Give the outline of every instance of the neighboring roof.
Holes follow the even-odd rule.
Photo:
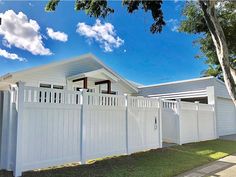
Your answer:
[[[153,87],[167,85],[182,83],[191,82],[204,80],[215,79],[219,81],[219,82],[224,84],[225,83],[216,78],[212,76],[210,76],[208,77],[196,78],[192,79],[184,80],[169,82],[157,84],[147,85],[143,86],[139,86],[138,88],[142,88]]]
[[[100,60],[97,57],[90,53],[82,55],[81,56],[70,59],[59,61],[44,65],[43,66],[35,67],[28,69],[20,71],[9,73],[4,75],[0,77],[0,82],[6,80],[15,76],[19,76],[18,77],[22,75],[28,74],[32,72],[39,71],[44,69],[48,69],[49,68],[66,64],[71,62],[75,62],[80,60],[82,59],[89,58],[93,60],[99,64],[105,69],[121,80],[124,83],[133,90],[133,91],[138,92],[138,89],[133,85],[125,79],[119,75],[107,66]]]
[[[213,86],[215,91],[215,95],[218,97],[226,98],[230,98],[226,86],[224,82],[212,76],[210,77],[206,77],[187,80],[183,80],[179,81],[171,82],[164,83],[138,87],[139,91],[139,94],[143,96],[154,97],[161,97],[170,99],[175,98],[184,98],[199,97],[203,97],[207,96],[207,88]]]
[[[126,80],[129,82],[135,87],[139,87],[144,86],[144,85],[130,80]]]

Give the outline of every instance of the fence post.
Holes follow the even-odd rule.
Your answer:
[[[18,89],[18,105],[17,112],[18,110],[17,118],[16,141],[16,146],[15,161],[14,176],[17,177],[21,176],[22,174],[22,135],[23,123],[22,125],[24,106],[24,83],[20,81],[20,82],[17,83]]]
[[[218,124],[216,119],[217,117],[217,113],[216,109],[217,109],[216,101],[217,97],[216,99],[215,89],[214,86],[210,86],[212,87],[207,87],[206,91],[207,89],[208,100],[208,104],[213,106],[213,110],[214,122],[215,138],[219,138],[219,136],[217,130]]]
[[[8,150],[7,155],[8,156],[7,159],[7,169],[11,170],[13,168],[13,164],[11,163],[13,163],[11,158],[13,150],[14,150],[12,146],[13,146],[12,144],[13,142],[12,141],[14,136],[13,132],[14,128],[13,122],[14,124],[14,119],[16,119],[16,117],[13,117],[13,107],[14,109],[16,105],[17,104],[13,102],[15,101],[14,98],[14,94],[16,94],[16,88],[12,85],[10,85],[10,93],[9,106],[8,129],[8,141],[7,146]],[[13,104],[15,104],[14,108],[13,105]]]
[[[195,101],[196,106],[197,120],[197,138],[196,142],[199,142],[200,140],[199,131],[200,133],[199,128],[199,101]]]
[[[178,131],[178,142],[176,142],[180,145],[182,145],[181,134],[181,101],[179,98],[176,103],[176,109],[178,110],[176,110],[178,117],[177,129]]]
[[[162,132],[162,110],[163,102],[161,98],[159,98],[159,109],[158,107],[159,111],[159,116],[158,114],[159,118],[159,145],[161,149],[163,145]]]
[[[81,164],[86,164],[86,121],[85,123],[86,116],[85,111],[86,113],[85,109],[86,105],[88,102],[86,94],[87,90],[88,89],[83,89],[81,95],[81,104],[80,102],[81,106],[81,117],[80,136],[81,134],[80,139],[80,150]]]
[[[128,156],[129,152],[129,140],[128,136],[130,135],[128,133],[129,129],[129,125],[128,127],[129,123],[128,125],[129,117],[129,97],[127,94],[125,97],[126,101],[125,99],[126,109],[126,122],[125,120],[126,124],[126,153]]]
[[[212,106],[213,115],[214,129],[214,134],[216,139],[219,138],[218,134],[217,133],[217,129],[216,116],[216,105],[215,104],[210,106]]]
[[[2,128],[1,133],[2,133],[0,145],[1,145],[1,160],[0,165],[2,169],[8,169],[9,160],[8,157],[8,146],[7,148],[9,138],[8,137],[9,116],[9,105],[10,101],[9,99],[9,95],[7,91],[3,91],[2,96],[3,96],[2,109]]]

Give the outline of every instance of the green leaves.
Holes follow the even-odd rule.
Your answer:
[[[184,32],[191,34],[200,34],[200,37],[194,41],[194,44],[200,45],[200,50],[203,55],[198,55],[198,59],[200,57],[206,59],[206,63],[210,67],[202,73],[205,77],[210,75],[222,78],[222,72],[217,56],[215,47],[210,33],[204,19],[203,14],[197,2],[187,2],[184,8],[182,13],[185,18],[181,23],[179,31]],[[219,2],[216,7],[217,16],[223,29],[226,39],[229,51],[229,54],[232,67],[236,68],[236,63],[234,62],[236,58],[236,12],[235,14],[236,7],[236,3],[229,1]]]
[[[161,8],[162,2],[162,0],[151,1],[141,0],[123,0],[122,4],[127,7],[127,12],[132,13],[137,10],[138,10],[140,6],[146,12],[151,12],[154,22],[155,23],[151,24],[150,31],[153,33],[160,33],[165,23],[162,10]],[[108,6],[108,1],[106,0],[75,0],[75,10],[79,11],[83,11],[88,15],[91,17],[100,18],[98,17],[106,18],[109,14],[114,13],[114,9]],[[57,6],[60,1],[61,0],[50,0],[46,6],[45,9],[47,11],[55,11]]]
[[[161,10],[162,0],[156,1],[134,0],[123,0],[123,5],[127,7],[127,11],[130,13],[132,13],[137,10],[138,10],[140,6],[146,12],[151,11],[152,17],[154,21],[155,22],[151,25],[150,30],[153,33],[159,33],[161,32],[163,27],[165,24],[162,9]]]
[[[50,0],[46,6],[45,9],[47,11],[55,11],[56,7],[60,1],[61,0]]]
[[[75,10],[81,11],[80,10],[86,11],[84,12],[91,17],[93,17],[97,18],[101,17],[105,18],[107,16],[112,13],[114,13],[114,9],[113,9],[109,7],[108,8],[107,1],[93,0],[76,0],[75,5]]]

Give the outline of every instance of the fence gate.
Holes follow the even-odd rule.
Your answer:
[[[162,110],[162,132],[163,142],[172,143],[179,143],[179,118],[177,106],[177,101],[174,101],[164,100],[161,102]]]
[[[127,110],[128,108],[127,116],[128,122],[127,120],[128,126],[128,145],[129,153],[145,150],[158,148],[162,146],[161,129],[161,122],[159,108],[159,103],[158,99],[130,97],[128,97],[128,105]]]

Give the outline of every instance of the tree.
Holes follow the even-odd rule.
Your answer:
[[[137,10],[141,7],[145,12],[151,11],[154,22],[150,27],[150,31],[153,33],[160,33],[162,30],[162,28],[165,24],[162,9],[161,11],[162,0],[156,1],[149,1],[141,0],[143,1],[131,0],[122,0],[122,4],[127,7],[127,12],[132,13]],[[75,0],[75,10],[80,11],[80,10],[85,11],[85,13],[91,17],[99,18],[100,17],[104,18],[109,15],[109,14],[114,13],[114,9],[108,6],[108,4],[106,0],[100,1],[102,0]],[[55,11],[57,5],[59,4],[60,0],[50,0],[47,4],[45,8],[46,11]]]
[[[216,51],[217,58],[222,70],[223,76],[226,86],[233,101],[236,107],[236,71],[231,62],[230,59],[229,49],[227,44],[225,35],[218,18],[215,7],[217,0],[198,0],[198,3],[203,15],[207,28],[208,29]],[[162,28],[165,24],[161,7],[162,4],[162,0],[158,1],[133,0],[132,0],[123,0],[123,4],[127,9],[130,14],[137,10],[141,7],[145,12],[151,11],[154,22],[150,28],[151,33],[160,33],[162,30]],[[85,11],[89,15],[97,18],[101,17],[105,18],[109,14],[114,12],[114,9],[109,8],[106,0],[102,1],[98,0],[75,0],[75,9]],[[48,11],[54,11],[60,0],[50,0],[45,9]],[[200,21],[196,21],[197,24]]]
[[[207,57],[206,62],[209,66],[209,68],[203,72],[203,76],[214,76],[222,80],[223,80],[223,76],[221,67],[217,57],[216,50],[212,39],[204,18],[203,13],[200,8],[196,2],[187,2],[183,10],[184,20],[182,20],[178,31],[194,34],[198,33],[202,35],[193,43],[200,45],[200,49],[202,54],[196,56],[196,58],[203,58]],[[224,3],[217,4],[216,12],[220,23],[222,27],[226,38],[229,51],[229,56],[230,62],[235,69],[236,67],[236,27],[235,29],[236,23],[236,13],[234,12],[236,8],[236,3],[231,1],[224,1]]]

